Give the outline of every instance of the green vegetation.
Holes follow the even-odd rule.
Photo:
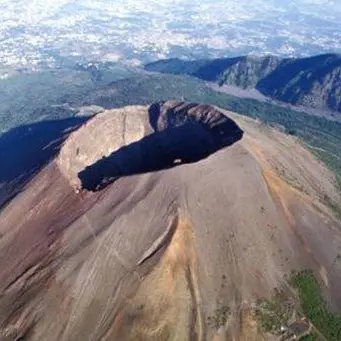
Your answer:
[[[73,116],[72,112],[65,110],[60,111],[50,107],[53,105],[71,102],[74,98],[78,98],[88,92],[116,80],[124,78],[132,74],[132,71],[113,65],[103,64],[96,75],[96,78],[90,71],[73,68],[69,68],[53,70],[30,74],[19,74],[0,81],[0,132],[10,129],[19,125],[30,123],[40,120],[47,119],[61,119]]]
[[[325,195],[324,196],[322,200],[325,204],[326,205],[330,207],[334,214],[337,218],[341,219],[341,206],[337,203],[333,202],[329,196]],[[341,189],[341,185],[339,181],[340,181],[340,177],[338,177],[338,183],[339,189]]]
[[[341,189],[341,148],[339,148],[341,141],[341,123],[329,120],[325,118],[297,112],[288,108],[279,107],[272,104],[250,100],[243,99],[230,104],[230,109],[241,114],[260,120],[266,124],[276,126],[280,126],[287,133],[298,137],[303,140],[310,150],[336,174],[337,180]]]
[[[275,290],[275,294],[273,296],[271,300],[259,299],[256,303],[255,309],[256,315],[259,319],[261,326],[264,331],[269,332],[273,334],[279,334],[282,326],[288,325],[290,319],[293,315],[294,309],[294,301],[290,296],[286,294],[284,290]]]
[[[326,303],[323,298],[320,287],[312,271],[307,270],[300,272],[293,272],[289,280],[289,282],[297,293],[297,298],[292,291],[280,290],[276,290],[271,300],[260,299],[256,303],[254,309],[259,319],[261,326],[264,331],[274,334],[282,334],[281,330],[281,326],[286,326],[290,328],[291,323],[295,321],[295,317],[304,317],[311,322],[312,328],[309,334],[299,339],[302,341],[341,341],[341,315],[335,314],[329,312]]]
[[[171,74],[184,75],[194,75],[203,67],[210,64],[210,60],[199,60],[187,61],[176,58],[171,59],[161,60],[145,65],[145,69],[149,71],[156,72]]]
[[[340,110],[340,85],[330,80],[338,75],[341,64],[341,57],[337,54],[325,54],[304,58],[300,58],[287,60],[272,56],[259,57],[251,56],[243,56],[232,58],[222,58],[210,60],[202,60],[186,61],[175,59],[163,60],[145,65],[146,70],[175,74],[184,74],[194,76],[202,80],[215,82],[221,85],[225,84],[230,85],[240,86],[244,88],[257,88],[261,93],[288,103],[296,104],[305,103],[307,98],[318,99],[318,102],[323,101],[323,104],[334,110]],[[319,94],[314,89],[316,84],[319,84]]]
[[[225,325],[230,314],[230,308],[226,305],[223,306],[217,309],[212,317],[210,315],[208,318],[208,323],[214,327],[215,329],[219,329],[220,327]]]
[[[305,336],[300,339],[300,341],[320,341],[319,337],[315,334],[317,333],[312,333],[310,334]]]
[[[292,284],[297,289],[299,296],[302,309],[304,314],[313,324],[317,331],[323,335],[326,340],[331,341],[341,341],[341,315],[334,314],[328,311],[326,304],[322,296],[320,287],[316,279],[311,271],[304,271],[299,273],[294,273],[292,277]],[[304,340],[318,340],[317,333]]]

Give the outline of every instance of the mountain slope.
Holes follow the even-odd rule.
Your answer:
[[[250,119],[205,105],[198,105],[179,102],[166,102],[149,106],[127,107],[98,114],[69,136],[57,157],[44,168],[0,213],[0,258],[2,262],[0,269],[0,335],[5,340],[126,340],[278,340],[275,335],[270,337],[261,327],[254,310],[261,298],[271,298],[275,288],[289,285],[286,275],[292,270],[311,268],[318,277],[327,299],[337,311],[341,309],[341,274],[335,261],[341,241],[341,226],[321,200],[325,194],[337,202],[341,202],[334,176],[295,139]],[[189,144],[195,156],[197,143],[211,147],[193,160],[186,157]],[[108,175],[101,172],[103,162],[113,165]],[[87,186],[85,171],[98,186]]]
[[[289,60],[283,63],[270,74],[259,81],[257,88],[262,92],[267,95],[283,101],[295,104],[300,104],[317,108],[323,108],[327,107],[333,110],[341,111],[341,55],[324,55],[309,58],[294,60]]]
[[[341,56],[334,53],[306,58],[298,59],[282,59],[272,56],[261,57],[245,56],[241,57],[212,60],[192,61],[182,61],[174,59],[147,64],[145,68],[149,71],[153,71],[166,73],[185,74],[200,78],[207,81],[217,82],[221,85],[233,85],[244,88],[256,88],[262,93],[275,99],[297,105],[298,104],[310,107],[319,108],[327,108],[337,111],[341,111]]]
[[[62,68],[44,71],[28,74],[18,74],[6,79],[0,80],[0,134],[18,126],[44,120],[61,119],[73,117],[77,111],[67,106],[62,106],[73,98],[81,95],[81,94],[105,85],[116,80],[128,77],[135,73],[136,70],[127,68],[118,64],[106,63],[101,63],[96,66],[78,65],[72,65]]]

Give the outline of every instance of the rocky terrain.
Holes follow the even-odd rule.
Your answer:
[[[260,57],[246,56],[213,60],[183,61],[173,59],[147,64],[146,69],[150,71],[191,75],[212,82],[216,82],[220,85],[232,85],[244,88],[255,88],[265,95],[278,100],[292,104],[322,109],[328,109],[341,112],[341,56],[336,54],[327,54],[298,59],[293,58],[283,59],[273,56]]]
[[[262,309],[259,299],[271,299],[276,288],[292,288],[287,276],[293,270],[313,269],[329,306],[334,311],[341,311],[341,274],[337,257],[341,251],[341,224],[324,198],[329,197],[328,203],[341,203],[340,194],[335,185],[335,176],[304,147],[296,137],[286,135],[257,121],[211,106],[169,101],[147,106],[132,106],[105,111],[84,122],[73,132],[64,130],[64,140],[58,140],[55,145],[60,151],[0,212],[0,340],[48,340],[52,341],[115,340],[280,340],[281,336],[265,331],[256,311]]]

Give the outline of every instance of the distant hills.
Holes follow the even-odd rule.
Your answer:
[[[74,114],[67,105],[62,105],[71,102],[72,99],[78,98],[83,94],[117,80],[128,77],[134,74],[135,70],[113,63],[106,63],[96,64],[90,63],[85,65],[78,64],[71,67],[60,68],[27,74],[18,74],[7,79],[0,80],[0,134],[18,126],[44,120],[65,119],[74,116]]]
[[[253,56],[246,56],[209,60],[186,61],[175,59],[163,60],[145,65],[145,69],[149,71],[174,74],[184,74],[196,77],[206,81],[218,83],[220,85],[231,85],[243,88],[255,88],[265,95],[277,100],[293,104],[322,109],[328,109],[341,112],[341,55],[335,54],[326,54],[312,57],[295,59],[295,58],[282,59],[274,56],[257,57]]]
[[[249,56],[211,60],[184,61],[177,59],[162,60],[145,66],[145,70],[157,72],[159,74],[149,74],[141,69],[126,68],[119,65],[106,63],[81,65],[31,74],[19,75],[0,81],[0,135],[11,128],[43,120],[64,119],[77,115],[79,106],[96,104],[105,108],[118,107],[133,104],[147,104],[162,100],[183,100],[200,103],[207,103],[239,111],[235,107],[241,105],[240,99],[213,91],[204,82],[222,85],[231,85],[246,89],[256,89],[268,97],[292,104],[321,109],[328,108],[337,112],[341,112],[341,55],[330,54],[301,59],[282,59],[272,56],[262,57],[253,57]]]

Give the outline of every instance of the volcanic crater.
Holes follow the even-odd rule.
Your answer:
[[[341,202],[334,175],[296,139],[261,123],[218,108],[195,104],[170,101],[146,106],[132,106],[99,113],[68,135],[57,156],[38,172],[0,213],[0,340],[98,341],[135,340],[161,341],[278,340],[261,329],[252,309],[259,298],[271,298],[275,288],[290,286],[287,279],[292,270],[312,269],[320,282],[327,301],[334,310],[341,310],[341,274],[335,262],[341,243],[341,225],[330,208],[320,199],[327,195],[334,202]],[[217,313],[223,314],[223,318],[215,319]]]

